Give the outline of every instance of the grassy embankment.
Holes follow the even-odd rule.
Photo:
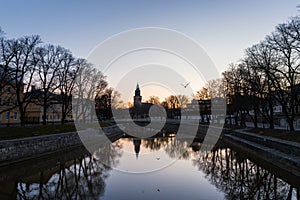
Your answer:
[[[0,127],[0,140],[15,139],[19,138],[32,137],[37,136],[54,134],[61,133],[76,131],[76,128],[74,124],[58,124],[54,125],[49,125],[41,126],[43,125],[35,126],[31,126],[19,127],[21,126],[13,127]],[[101,127],[109,126],[113,124],[111,124],[107,122],[100,122]]]
[[[274,130],[270,129],[257,128],[253,128],[248,131],[249,132],[264,136],[268,136],[284,140],[292,141],[296,142],[300,142],[300,131],[291,131],[275,129]]]
[[[258,128],[250,128],[246,131],[248,132],[257,134],[263,136],[267,136],[276,138],[284,140],[298,142],[300,143],[300,131],[291,131],[279,129]],[[226,125],[228,124],[224,125],[224,128],[228,128],[233,130],[238,129],[243,129],[243,127],[242,126],[230,125]],[[199,123],[203,125],[209,125],[206,123]]]

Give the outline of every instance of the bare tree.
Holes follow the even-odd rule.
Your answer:
[[[41,96],[37,97],[41,100],[37,103],[43,107],[43,116],[42,114],[43,125],[46,125],[46,121],[47,111],[51,104],[53,104],[55,100],[53,95],[60,86],[59,77],[58,75],[60,70],[62,69],[62,63],[65,58],[65,54],[66,50],[60,46],[47,45],[40,47],[35,50],[35,61],[37,68],[38,73],[37,74],[37,82],[39,83],[39,87],[41,92]]]
[[[161,107],[162,106],[167,110],[169,107],[168,102],[166,100],[160,103]]]
[[[173,118],[178,114],[177,111],[178,108],[179,110],[180,106],[178,99],[175,95],[172,95],[170,96],[166,98],[165,97],[165,102],[167,103],[169,110],[170,108],[171,114],[170,112],[170,117]]]
[[[6,87],[6,86],[10,85],[13,79],[12,72],[12,68],[10,67],[9,66],[12,61],[14,57],[14,51],[11,51],[9,48],[10,41],[7,41],[2,34],[1,29],[0,27],[0,29],[0,72],[0,95],[2,98]],[[4,112],[5,110],[2,109],[1,111],[0,109],[0,113]],[[2,102],[2,100],[0,103],[1,106]]]
[[[159,97],[155,96],[150,96],[148,100],[145,102],[155,104],[160,104],[160,102]]]
[[[164,100],[168,103],[168,107],[172,109],[176,109],[180,107],[180,105],[178,99],[175,95],[172,95],[168,97]]]
[[[259,93],[264,105],[261,105],[261,113],[264,117],[269,123],[272,130],[274,127],[274,113],[273,109],[274,105],[275,92],[276,88],[274,84],[274,80],[278,78],[275,73],[277,68],[278,64],[277,52],[269,45],[263,40],[261,43],[254,45],[246,50],[246,62],[250,65],[252,69],[258,71],[260,82],[260,87],[256,89]]]
[[[225,87],[226,96],[228,105],[227,112],[230,115],[234,115],[234,120],[236,125],[238,125],[238,119],[239,117],[241,121],[244,121],[243,108],[243,103],[244,97],[242,96],[243,92],[243,75],[242,71],[239,67],[239,65],[234,64],[230,64],[229,68],[227,71],[223,72],[223,79]]]
[[[72,111],[75,118],[75,120],[81,120],[84,122],[92,117],[92,112],[95,108],[95,104],[94,102],[96,97],[103,93],[104,89],[107,87],[107,83],[105,79],[106,78],[101,71],[97,70],[92,64],[87,62],[86,60],[82,60],[82,63],[80,64],[80,68],[77,74],[76,79],[73,95]]]
[[[187,105],[189,101],[189,98],[185,95],[179,95],[175,96],[177,97],[180,108],[185,108]]]
[[[109,119],[113,116],[112,113],[112,109],[118,109],[123,107],[123,101],[120,99],[121,95],[118,91],[114,90],[112,87],[108,87],[110,88],[107,88],[102,92],[96,96],[95,100],[97,112],[97,116],[104,117],[108,119]]]
[[[70,113],[71,115],[72,107],[72,93],[74,89],[75,85],[76,76],[80,68],[80,66],[83,61],[82,59],[75,59],[70,52],[66,51],[63,59],[61,64],[62,66],[60,70],[58,72],[58,77],[59,83],[58,90],[60,91],[61,109],[61,122],[63,125],[67,117]]]
[[[276,95],[274,96],[281,105],[287,121],[289,125],[291,131],[294,131],[294,123],[297,105],[299,105],[299,102],[297,98],[297,93],[300,91],[297,91],[297,86],[300,82],[299,73],[300,62],[299,61],[299,43],[300,41],[297,35],[299,35],[299,29],[294,29],[295,26],[300,26],[300,19],[294,18],[293,20],[287,23],[279,24],[276,29],[271,35],[266,38],[267,43],[269,44],[272,49],[278,53],[278,59],[279,63],[275,70],[275,75],[273,79],[272,78],[273,83],[276,88]]]
[[[124,104],[123,100],[121,100],[121,93],[115,90],[114,89],[112,96],[112,108],[117,109],[125,107],[123,106]]]
[[[209,96],[212,98],[225,98],[224,83],[222,79],[220,78],[217,79],[209,80],[207,84],[207,88],[209,93]]]
[[[41,41],[39,36],[26,36],[18,39],[6,40],[6,55],[10,55],[5,58],[6,65],[11,68],[11,84],[13,85],[15,92],[13,97],[15,105],[12,107],[16,107],[19,109],[21,125],[25,125],[25,119],[26,111],[27,107],[30,102],[32,96],[28,95],[29,87],[33,81],[33,78],[36,71],[35,68],[35,63],[33,57],[34,50]]]
[[[196,93],[195,98],[199,100],[207,100],[211,98],[207,87],[203,87],[198,91]]]

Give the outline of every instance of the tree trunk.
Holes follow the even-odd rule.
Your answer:
[[[21,126],[25,126],[25,113],[24,112],[20,112],[20,120]]]
[[[236,112],[234,119],[235,121],[235,125],[238,126],[238,117]]]
[[[64,113],[62,113],[61,120],[61,124],[65,124],[65,121],[66,117]]]
[[[290,132],[291,131],[295,131],[294,127],[294,123],[292,122],[294,122],[294,118],[292,117],[293,118],[288,118],[287,120],[289,127]]]
[[[23,108],[23,104],[20,104],[19,107],[20,116],[20,120],[21,126],[25,126],[25,112]]]
[[[258,128],[258,122],[257,115],[258,111],[257,110],[259,109],[255,108],[254,111],[254,118],[253,123],[254,121],[254,127],[257,128]]]
[[[47,99],[44,99],[43,106],[43,125],[46,125],[47,121],[46,123],[47,109]]]
[[[204,123],[204,114],[201,114],[201,122]]]
[[[62,104],[62,108],[61,117],[61,124],[64,124],[65,122],[66,117],[65,113],[66,113],[65,109],[64,104]]]
[[[273,107],[273,103],[271,98],[269,98],[269,103],[270,117],[269,121],[270,127],[268,128],[273,129],[274,129],[274,114]]]

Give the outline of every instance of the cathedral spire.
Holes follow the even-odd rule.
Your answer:
[[[137,160],[139,155],[141,143],[141,139],[137,138],[133,138],[134,150],[136,154],[136,158]]]
[[[140,90],[139,85],[137,82],[136,91],[135,89],[134,103],[134,107],[140,107],[141,105],[142,97],[140,93]]]
[[[135,92],[135,96],[140,96],[140,90],[138,82],[136,88]]]

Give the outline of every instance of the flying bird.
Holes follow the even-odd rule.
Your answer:
[[[185,88],[191,83],[189,82],[186,84],[180,84]]]

